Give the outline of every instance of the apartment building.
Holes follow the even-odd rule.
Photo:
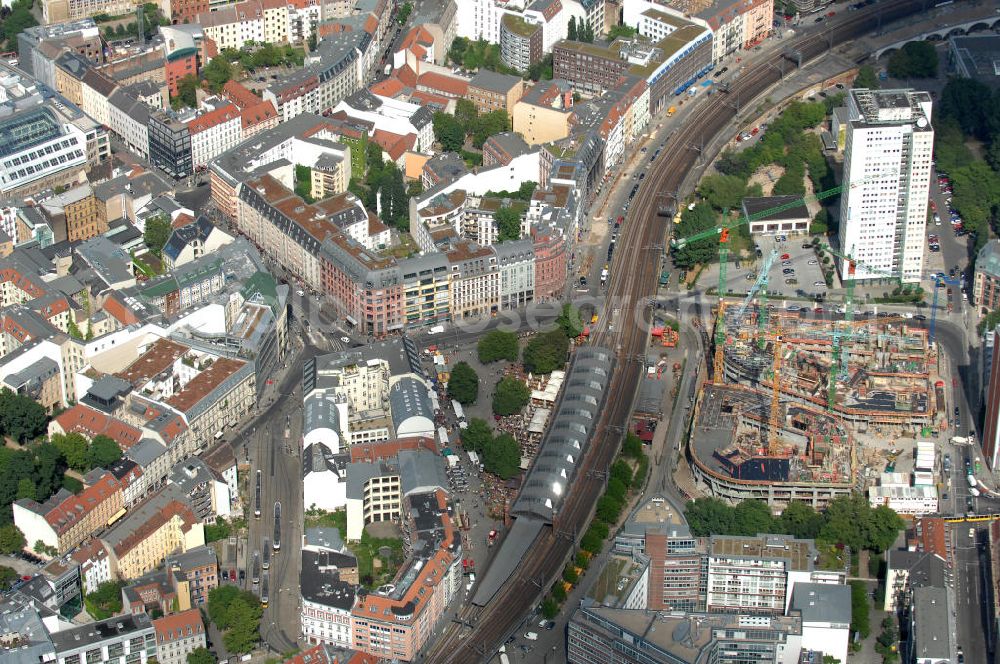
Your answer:
[[[66,553],[112,521],[120,517],[123,512],[124,500],[121,486],[110,473],[105,472],[76,496],[63,488],[43,504],[29,499],[20,499],[13,504],[14,522],[30,543],[39,541],[58,550],[60,554]]]
[[[986,313],[1000,307],[1000,240],[989,240],[980,250],[976,258],[974,275],[972,281],[972,300],[980,314]]]
[[[501,21],[499,39],[501,58],[505,65],[517,70],[526,72],[532,63],[539,62],[543,56],[543,28],[541,24],[530,23],[523,18],[514,14],[505,14]]]
[[[205,167],[212,159],[236,146],[242,139],[242,117],[237,107],[232,104],[225,104],[198,116],[188,123],[188,130],[190,137],[192,166],[197,170]]]
[[[150,111],[149,107],[132,96],[127,92],[118,87],[108,98],[109,106],[109,125],[112,131],[136,154],[145,159],[149,159],[149,130],[148,130]]]
[[[108,553],[100,539],[92,539],[83,543],[70,554],[70,558],[78,565],[82,591],[85,595],[96,591],[101,584],[115,580]]]
[[[858,261],[853,278],[860,280],[898,278],[907,283],[917,283],[922,277],[925,231],[933,149],[934,130],[930,123],[932,102],[928,93],[909,90],[876,90],[854,89],[848,95],[844,175],[845,188],[842,196],[839,237],[841,246]],[[850,271],[846,260],[842,260],[838,266],[845,279]]]
[[[188,655],[197,648],[204,648],[206,644],[206,630],[199,610],[195,608],[151,621],[156,637],[156,652],[157,660],[163,664],[186,664]]]
[[[205,545],[204,528],[174,485],[168,485],[151,496],[123,518],[108,531],[102,534],[100,538],[111,554],[116,565],[119,579],[134,579],[158,567],[169,555]]]
[[[762,535],[754,538],[718,536],[710,537],[707,555],[708,568],[706,580],[706,608],[708,612],[738,612],[748,614],[763,614],[780,615],[784,613],[796,580],[810,581],[816,553],[813,540],[799,540],[784,536]]]
[[[212,40],[220,51],[224,49],[242,49],[247,42],[264,43],[266,38],[263,5],[257,0],[245,0],[231,5],[221,7],[214,11],[198,14],[198,22],[201,26],[205,37]]]
[[[133,9],[132,3],[127,0],[43,0],[41,4],[42,20],[43,25],[72,21],[102,14],[112,16],[127,14]]]
[[[498,110],[502,110],[511,114],[515,105],[523,95],[524,85],[522,79],[516,76],[499,73],[482,69],[469,81],[467,98],[474,103],[479,113],[483,114]]]
[[[90,184],[83,184],[53,196],[41,202],[41,211],[48,219],[53,228],[57,229],[57,235],[61,235],[64,228],[67,240],[71,242],[85,240],[108,231],[108,221],[102,213],[104,210],[100,207]]]
[[[568,81],[560,80],[540,81],[533,85],[515,105],[512,114],[513,128],[515,133],[521,136],[528,147],[566,138],[574,127],[575,116],[573,110],[573,89]],[[484,165],[486,160],[484,144]]]
[[[156,633],[150,618],[144,614],[117,616],[85,625],[52,632],[47,636],[54,647],[56,657],[55,664],[82,664],[92,662],[105,662],[125,660],[137,664],[144,664],[157,655]]]
[[[597,607],[578,608],[569,622],[567,650],[569,661],[581,664],[600,664],[613,661],[625,664],[673,664],[677,662],[711,662],[718,664],[799,664],[803,646],[803,625],[800,616],[753,616],[730,614],[664,613]]]
[[[207,603],[209,593],[219,585],[219,566],[218,559],[213,549],[206,546],[190,548],[185,552],[169,556],[166,563],[166,567],[183,576],[187,581],[191,605],[196,607]]]
[[[316,550],[302,549],[302,564],[300,574],[300,585],[302,601],[301,614],[301,632],[310,644],[325,644],[349,649],[353,644],[351,613],[356,598],[355,587],[340,575],[341,567],[356,566],[357,562],[353,557],[334,551],[324,549]]]
[[[443,489],[412,495],[407,502],[406,540],[409,544],[410,558],[400,571],[390,592],[359,596],[352,609],[352,626],[353,649],[378,657],[412,662],[431,636],[433,629],[460,590],[462,578],[461,564],[462,552],[460,538],[453,525],[447,509],[447,498]]]
[[[712,68],[712,31],[702,23],[660,12],[657,19],[670,30],[664,29],[662,37],[650,38],[617,39],[607,46],[569,41],[558,42],[553,49],[554,78],[567,80],[577,90],[590,94],[598,94],[616,87],[621,77],[627,74],[646,80],[649,88],[649,107],[652,114],[666,109],[676,95],[682,93]]]

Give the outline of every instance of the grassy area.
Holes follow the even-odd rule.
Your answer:
[[[848,560],[844,549],[825,543],[817,543],[817,547],[819,555],[818,567],[825,570],[842,570],[846,568]]]
[[[591,596],[599,602],[603,601],[609,594],[617,596],[617,585],[623,571],[628,564],[627,560],[620,558],[611,558],[605,567],[600,576],[590,591]]]
[[[403,540],[396,538],[375,538],[364,531],[360,542],[350,542],[346,544],[358,560],[359,576],[362,584],[369,588],[375,588],[393,579],[400,565],[404,562],[403,551]],[[316,509],[308,509],[305,513],[305,527],[331,527],[338,528],[342,537],[346,536],[346,511],[326,512]],[[388,557],[380,556],[379,549],[383,547],[387,547],[392,551]],[[381,568],[377,573],[375,567],[375,559],[381,560]]]
[[[399,245],[385,249],[382,254],[386,256],[392,256],[398,259],[404,259],[419,252],[419,247],[408,233],[399,233]]]

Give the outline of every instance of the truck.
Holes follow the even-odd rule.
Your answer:
[[[524,637],[526,640],[533,641],[537,641],[538,637],[538,633],[531,631],[524,633]]]
[[[431,335],[442,333],[444,332],[444,325],[435,325],[430,328],[428,333]]]
[[[958,436],[954,436],[950,439],[952,444],[961,445],[969,444],[969,439],[966,437]]]
[[[980,491],[976,488],[971,486],[970,490],[970,494],[974,497],[979,497],[980,495]]]
[[[974,475],[970,474],[967,475],[967,480],[970,488],[973,488],[977,486],[977,481]]]
[[[392,65],[391,63],[386,65],[384,69],[384,75],[387,77],[391,74],[392,70]]]
[[[608,280],[609,275],[609,271],[607,268],[603,268],[601,273],[600,280],[602,286],[606,285]]]
[[[676,112],[676,106],[672,106],[668,108],[667,115],[668,117],[672,117]]]

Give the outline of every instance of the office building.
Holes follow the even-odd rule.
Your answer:
[[[188,655],[197,648],[204,648],[206,644],[206,630],[199,610],[195,608],[154,620],[152,624],[155,631],[157,645],[156,654],[158,662],[162,664],[186,664]]]
[[[150,618],[144,614],[127,616],[118,616],[81,626],[54,632],[49,635],[56,652],[56,664],[88,664],[92,661],[97,662],[125,661],[135,664],[145,664],[157,654],[155,631]]]
[[[846,139],[843,178],[845,186],[841,197],[839,233],[840,249],[858,261],[854,276],[858,280],[899,279],[908,283],[920,282],[922,273],[934,133],[931,123],[931,99],[927,93],[908,90],[878,90],[854,89],[848,94]],[[843,259],[839,265],[842,278],[847,278],[850,272],[847,261]]]

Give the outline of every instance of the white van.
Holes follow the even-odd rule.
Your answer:
[[[530,641],[536,641],[538,638],[538,634],[535,632],[531,631],[524,633],[524,638]]]

